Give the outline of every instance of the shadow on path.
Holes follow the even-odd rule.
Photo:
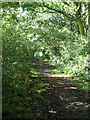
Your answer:
[[[42,87],[47,90],[45,92],[41,93],[48,101],[48,103],[41,105],[45,107],[46,107],[44,111],[46,114],[47,112],[48,117],[53,120],[56,120],[60,118],[89,118],[89,106],[90,108],[89,99],[85,96],[88,94],[84,90],[73,83],[68,81],[68,77],[70,76],[62,77],[57,77],[57,75],[51,75],[48,71],[49,68],[55,69],[55,67],[48,64],[49,63],[41,60],[37,61],[36,60],[36,64],[35,68],[37,72],[40,72],[40,76],[41,75],[39,79],[42,81],[43,81]]]

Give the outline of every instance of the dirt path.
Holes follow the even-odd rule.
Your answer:
[[[88,98],[86,96],[87,93],[79,87],[72,83],[68,81],[67,77],[69,77],[70,76],[64,77],[58,77],[58,75],[52,75],[47,71],[49,68],[53,68],[54,70],[54,67],[48,64],[49,63],[41,60],[40,59],[37,63],[36,61],[36,71],[40,72],[41,76],[39,79],[44,82],[43,83],[42,86],[47,90],[41,94],[48,100],[48,103],[44,104],[42,107],[44,106],[45,110],[42,110],[47,114],[50,119],[51,120],[56,120],[62,118],[89,118],[89,108],[90,106]]]

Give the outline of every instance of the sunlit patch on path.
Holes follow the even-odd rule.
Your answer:
[[[44,75],[51,77],[71,77],[71,75],[59,74],[47,74],[47,73]]]

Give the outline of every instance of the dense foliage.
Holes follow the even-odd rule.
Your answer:
[[[3,53],[2,55],[3,59],[3,66],[2,64],[3,70],[2,78],[3,80],[3,102],[3,117],[13,117],[17,116],[17,118],[23,117],[23,114],[25,118],[30,117],[26,115],[28,114],[28,112],[32,111],[28,108],[27,110],[27,106],[30,105],[32,105],[32,109],[36,109],[39,101],[35,102],[32,100],[37,98],[43,101],[43,99],[40,95],[40,92],[44,91],[41,88],[40,83],[37,79],[33,79],[34,76],[35,78],[39,76],[39,72],[38,74],[34,69],[33,66],[35,63],[34,57],[34,53],[30,46],[30,44],[28,40],[25,40],[26,35],[23,35],[21,31],[17,29],[17,25],[16,21],[14,22],[10,17],[12,16],[7,16],[7,15],[3,17],[3,22],[2,27],[3,31],[2,35]],[[33,117],[33,115],[31,112],[30,116]]]
[[[2,63],[3,71],[2,77],[3,81],[3,114],[6,116],[17,116],[18,118],[23,116],[22,112],[23,113],[25,118],[29,118],[31,116],[34,117],[31,111],[31,113],[29,117],[27,114],[32,110],[28,108],[29,109],[22,109],[29,105],[22,104],[25,102],[23,101],[28,101],[27,104],[30,103],[32,106],[37,108],[38,107],[37,103],[33,102],[33,98],[38,98],[44,102],[44,100],[40,94],[43,90],[41,88],[39,80],[35,79],[32,78],[34,77],[38,77],[39,73],[36,72],[34,68],[35,62],[34,53],[37,51],[42,51],[44,55],[44,59],[48,58],[48,60],[51,64],[55,65],[57,69],[51,72],[56,73],[58,69],[59,74],[63,73],[68,74],[79,77],[79,83],[87,90],[88,90],[89,84],[89,69],[90,69],[88,64],[89,60],[89,45],[88,40],[90,39],[89,32],[90,31],[88,31],[86,36],[80,37],[80,32],[76,22],[75,21],[71,22],[67,22],[71,19],[64,17],[61,13],[56,13],[51,9],[50,11],[49,7],[53,6],[57,7],[58,6],[53,4],[47,3],[48,7],[45,7],[46,3],[42,5],[41,3],[36,4],[30,3],[3,3],[2,6],[2,17],[3,15],[2,24],[2,35],[3,55],[2,53],[3,61],[3,65]],[[60,9],[64,9],[64,5],[60,5]],[[28,94],[32,96],[28,97]],[[37,114],[37,116],[42,116]],[[89,4],[85,4],[86,6]],[[74,6],[73,3],[72,6]]]

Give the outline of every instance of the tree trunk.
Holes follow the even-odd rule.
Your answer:
[[[84,27],[82,21],[78,20],[76,21],[79,27],[79,30],[80,32],[81,37],[82,39],[85,34]]]

